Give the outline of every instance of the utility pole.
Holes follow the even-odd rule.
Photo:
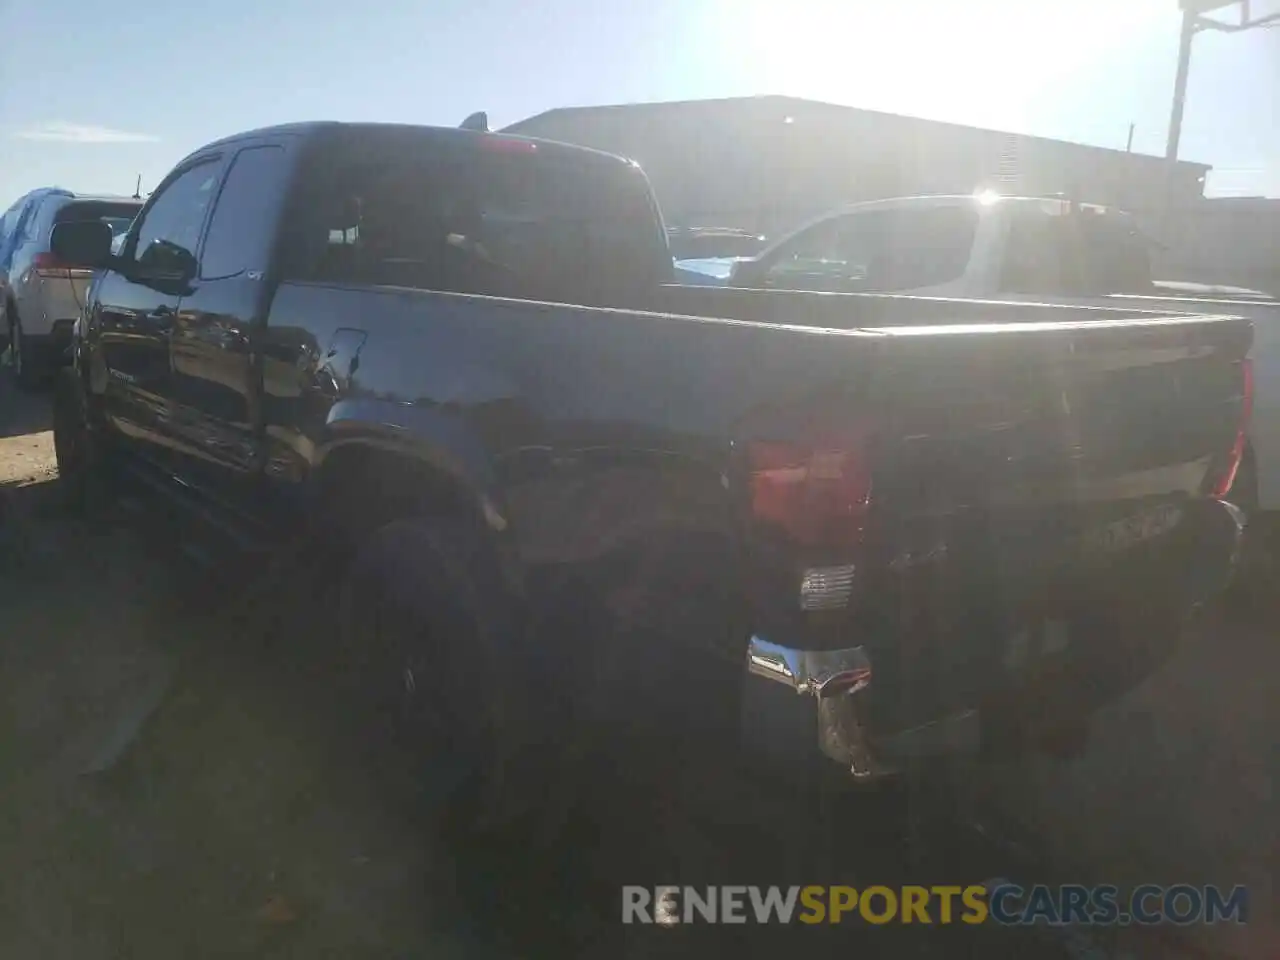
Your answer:
[[[1166,148],[1166,160],[1176,161],[1180,141],[1192,45],[1192,41],[1197,30],[1198,15],[1195,9],[1189,5],[1182,10],[1182,24],[1172,109]]]
[[[1209,30],[1227,33],[1238,33],[1260,28],[1280,25],[1280,11],[1252,16],[1250,0],[1178,0],[1182,18],[1176,76],[1166,147],[1166,190],[1164,215],[1166,223],[1170,222],[1173,214],[1176,167],[1181,135],[1193,40],[1198,31]],[[1238,13],[1234,23],[1205,15],[1229,7],[1236,8]]]
[[[1136,123],[1131,122],[1129,126],[1126,147],[1126,152],[1131,154]]]
[[[1178,0],[1183,16],[1172,108],[1166,150],[1166,160],[1176,161],[1180,139],[1192,45],[1195,34],[1204,29],[1226,33],[1240,33],[1260,28],[1280,26],[1280,12],[1252,15],[1250,0]],[[1238,15],[1235,22],[1221,20],[1204,15],[1227,7],[1238,7]]]

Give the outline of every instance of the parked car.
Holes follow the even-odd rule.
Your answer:
[[[0,252],[0,267],[3,271],[0,326],[5,329],[12,351],[12,365],[19,382],[30,387],[45,381],[50,370],[60,363],[70,341],[71,327],[78,315],[90,278],[90,272],[58,261],[48,246],[54,225],[75,220],[91,219],[105,224],[115,236],[123,234],[142,203],[139,199],[80,195],[56,187],[33,191],[15,204],[5,216],[6,222],[13,214],[13,229]]]
[[[32,212],[38,205],[38,201],[50,193],[70,193],[59,188],[44,188],[23,195],[8,208],[0,219],[0,321],[4,319],[3,314],[5,305],[8,300],[9,268],[18,239],[26,232],[26,224]],[[9,346],[9,332],[7,323],[0,322],[0,332],[6,351]]]
[[[118,256],[103,223],[59,223],[52,242],[60,260],[101,269],[55,395],[55,443],[62,483],[92,503],[126,482],[237,549],[283,550],[335,572],[307,595],[314,609],[339,596],[336,653],[298,637],[298,656],[337,657],[346,677],[420,736],[461,748],[482,780],[531,740],[551,758],[581,751],[629,769],[716,762],[745,736],[749,755],[785,765],[825,755],[865,782],[946,751],[1027,747],[1082,728],[1094,710],[1149,674],[1174,646],[1189,615],[1226,585],[1239,539],[1239,512],[1219,499],[1236,464],[1247,405],[1248,321],[1061,306],[680,287],[649,185],[635,164],[582,148],[477,131],[321,122],[251,131],[198,149],[165,178],[136,219]]]

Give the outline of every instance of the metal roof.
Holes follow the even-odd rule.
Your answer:
[[[793,112],[820,110],[881,119],[887,123],[927,126],[936,129],[948,129],[969,134],[977,133],[992,136],[1012,137],[1024,141],[1127,158],[1142,163],[1154,162],[1167,163],[1163,157],[1077,142],[971,126],[926,118],[866,109],[816,100],[779,95],[760,96],[585,106],[575,106],[554,108],[516,122],[504,128],[501,132],[536,136],[543,121],[553,118],[580,117],[609,114],[631,114],[639,116],[666,113],[717,109],[774,108],[786,118]],[[1185,168],[1192,167],[1208,172],[1212,165],[1180,160],[1178,164]]]

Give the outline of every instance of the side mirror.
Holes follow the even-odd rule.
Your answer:
[[[767,271],[761,261],[753,259],[744,259],[733,262],[728,280],[728,286],[735,287],[758,287],[763,285],[763,280]]]
[[[194,279],[198,272],[198,266],[195,256],[183,246],[164,239],[155,239],[145,249],[136,251],[136,261],[133,267],[140,278],[168,283],[184,284]]]
[[[59,261],[74,267],[101,269],[109,267],[113,260],[112,248],[113,234],[109,225],[98,220],[86,220],[55,224],[51,238],[51,251]]]

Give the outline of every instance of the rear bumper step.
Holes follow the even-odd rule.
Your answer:
[[[744,746],[749,758],[764,759],[773,754],[769,766],[778,767],[777,761],[801,761],[792,769],[807,769],[816,731],[818,754],[843,766],[855,780],[866,782],[893,777],[919,761],[946,756],[974,754],[1003,739],[993,727],[1019,721],[978,705],[890,735],[878,735],[866,729],[860,700],[875,681],[874,663],[861,645],[838,650],[810,651],[788,647],[754,635],[749,642],[743,721]],[[1178,595],[1185,605],[1179,622],[1189,623],[1206,605],[1225,590],[1239,561],[1244,518],[1237,507],[1213,500],[1199,514],[1192,534],[1196,545],[1182,570],[1187,588]],[[1082,722],[1101,704],[1094,703],[1083,688],[1077,697],[1068,689],[1068,700],[1078,699]],[[1051,671],[1023,692],[1032,700],[1056,681]],[[1083,680],[1077,668],[1059,673],[1062,683],[1073,688]],[[1116,677],[1114,687],[1120,690],[1140,678]],[[1180,637],[1170,636],[1161,646],[1171,651]],[[1135,665],[1136,670],[1154,669],[1154,663]]]

